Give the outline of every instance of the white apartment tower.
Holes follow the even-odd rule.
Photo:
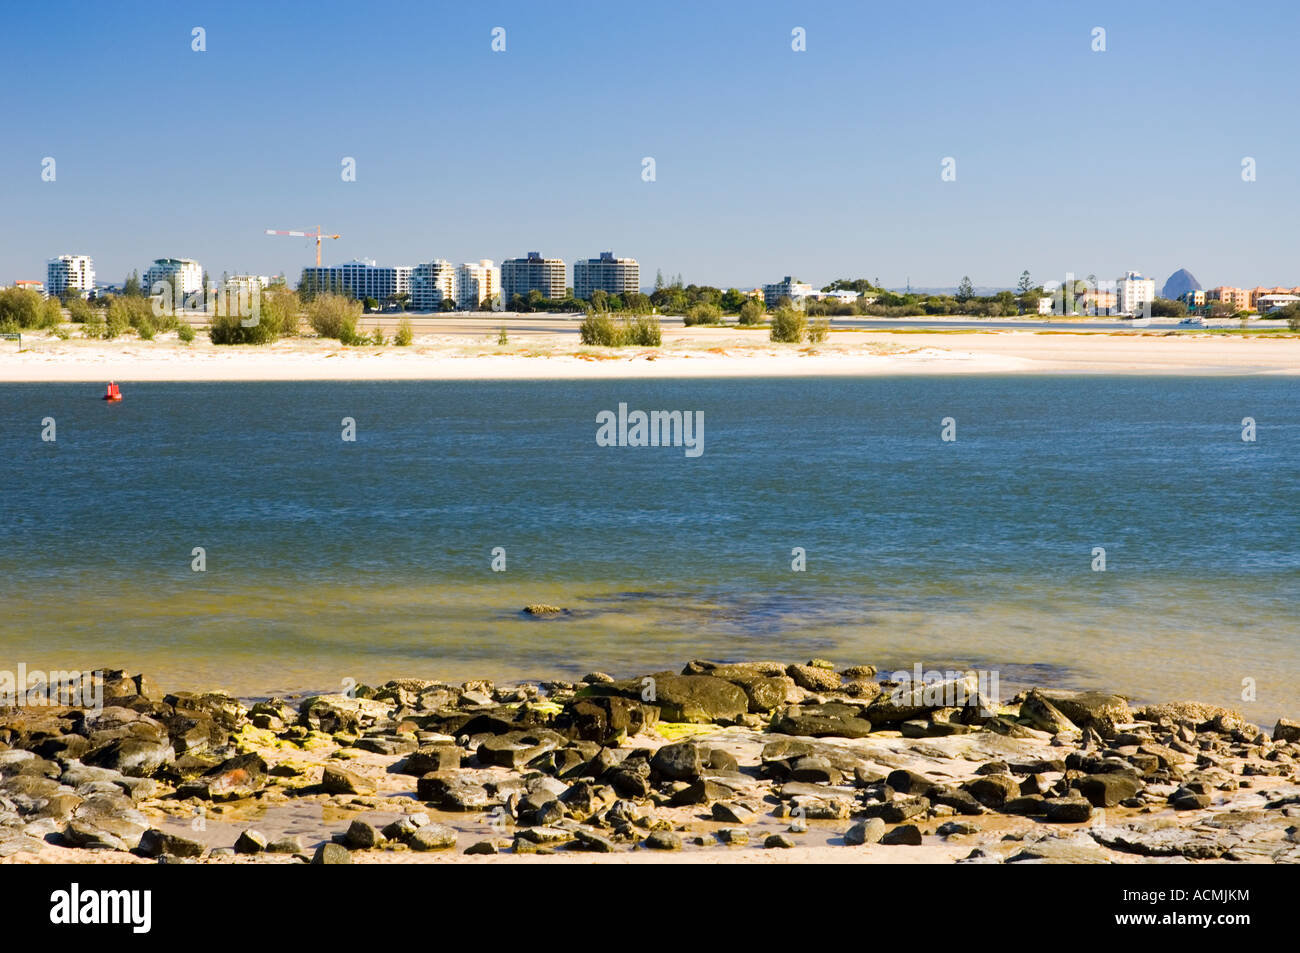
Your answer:
[[[501,306],[501,269],[495,266],[491,259],[483,259],[476,263],[464,263],[457,268],[454,297],[459,308],[466,310],[478,310],[486,299],[492,309],[497,311]]]
[[[449,261],[439,259],[414,266],[411,277],[411,309],[417,311],[440,311],[443,300],[456,298],[456,269]]]
[[[537,290],[547,299],[559,300],[564,298],[566,290],[565,261],[557,258],[542,258],[539,252],[528,252],[526,257],[503,261],[501,267],[501,288],[503,302],[507,305],[516,294],[526,298],[530,291]]]
[[[82,298],[87,298],[92,294],[95,286],[95,274],[92,257],[81,255],[64,255],[48,260],[47,271],[46,291],[50,297],[61,297],[68,288],[77,290]]]
[[[203,271],[201,266],[195,259],[161,258],[155,260],[145,272],[142,281],[142,290],[146,295],[153,296],[155,283],[164,283],[171,289],[171,293],[177,300],[203,291]]]
[[[629,293],[639,292],[639,264],[635,259],[614,257],[612,252],[601,252],[599,258],[576,261],[574,267],[574,296],[582,300],[589,300],[595,290],[602,290],[609,294],[625,295]]]
[[[409,266],[380,266],[373,260],[356,259],[340,265],[318,267],[314,266],[304,267],[299,288],[309,293],[331,293],[347,295],[361,301],[371,297],[382,306],[402,296],[410,294],[413,268]]]
[[[1156,296],[1154,279],[1143,278],[1138,272],[1130,271],[1116,282],[1116,309],[1119,314],[1135,314],[1146,311],[1150,303],[1154,301]]]

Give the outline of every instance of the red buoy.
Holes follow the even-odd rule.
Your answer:
[[[123,399],[118,386],[113,382],[109,382],[106,393],[103,398],[105,401],[116,402]]]

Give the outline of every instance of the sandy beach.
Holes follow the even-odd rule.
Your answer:
[[[626,378],[817,376],[821,375],[1078,373],[1216,375],[1300,373],[1300,335],[1245,335],[1150,328],[1144,331],[907,329],[891,330],[834,330],[822,344],[782,345],[768,341],[766,330],[665,326],[660,348],[593,348],[580,345],[573,320],[513,316],[421,320],[412,347],[378,346],[352,347],[312,337],[286,339],[267,346],[213,346],[201,332],[192,344],[181,344],[173,332],[147,342],[131,336],[112,341],[58,338],[51,333],[24,333],[21,350],[15,342],[0,342],[0,382],[153,381],[579,379]],[[507,327],[508,344],[496,343],[501,326]]]

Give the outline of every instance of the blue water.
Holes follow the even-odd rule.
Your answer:
[[[933,377],[519,382],[132,383],[117,406],[96,399],[102,389],[80,384],[0,384],[0,668],[121,666],[148,671],[167,686],[224,687],[245,694],[334,686],[347,677],[370,681],[403,675],[528,677],[673,668],[691,657],[803,659],[812,654],[889,668],[956,663],[1000,669],[1004,685],[1033,682],[1102,687],[1149,699],[1193,698],[1236,706],[1258,718],[1300,711],[1300,397],[1291,378]],[[597,447],[595,414],[623,402],[631,408],[704,412],[704,454],[690,459],[681,448]],[[542,622],[518,613],[530,601],[564,605],[572,614]],[[505,547],[507,572],[491,572],[492,548]],[[806,549],[807,572],[791,572],[792,548]],[[956,418],[957,441],[940,440],[942,418]],[[341,441],[342,417],[356,418],[356,442]],[[41,441],[42,418],[56,419],[57,442]],[[1257,420],[1258,441],[1242,442],[1243,417]],[[191,571],[193,547],[206,549],[207,572]],[[1093,572],[1093,547],[1105,547],[1107,571]]]

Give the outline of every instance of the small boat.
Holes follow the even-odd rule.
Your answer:
[[[107,387],[103,400],[111,402],[118,402],[123,400],[120,389],[115,383],[110,382]]]

